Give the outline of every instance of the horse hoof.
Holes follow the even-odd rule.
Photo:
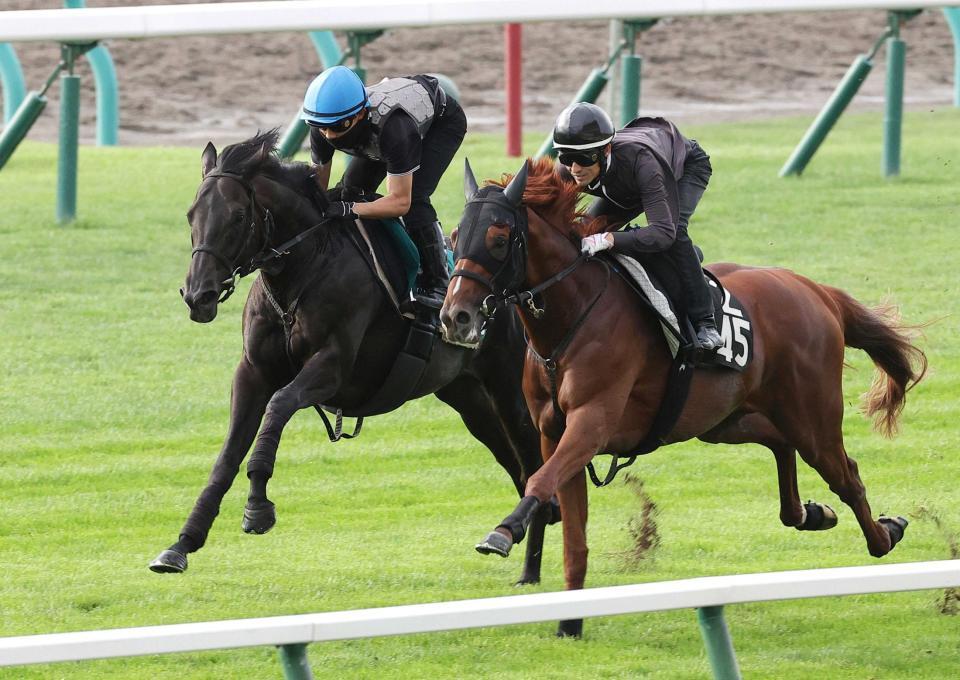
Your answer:
[[[558,627],[556,635],[559,638],[569,638],[582,639],[583,624],[583,619],[575,619],[573,620],[566,620],[560,621]]]
[[[807,514],[804,522],[796,527],[797,530],[806,531],[820,531],[832,529],[837,525],[837,516],[835,512],[829,505],[809,501],[803,505]]]
[[[893,518],[880,516],[877,521],[885,527],[890,537],[891,544],[889,549],[892,550],[897,543],[902,540],[906,528],[909,523],[907,519],[901,516]]]
[[[150,570],[156,573],[183,573],[187,568],[187,555],[174,550],[168,549],[162,552],[148,565]]]
[[[513,585],[517,588],[529,585],[536,585],[540,583],[540,578],[526,577],[522,577]]]
[[[265,534],[275,525],[276,521],[275,505],[271,502],[267,501],[254,506],[248,505],[244,508],[242,528],[245,533],[252,534]]]
[[[513,544],[513,540],[496,531],[491,531],[483,541],[476,545],[476,550],[482,554],[495,554],[505,558],[508,556]]]

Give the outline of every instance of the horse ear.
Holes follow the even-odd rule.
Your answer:
[[[525,160],[524,164],[521,169],[512,179],[504,190],[504,194],[510,204],[516,207],[520,206],[528,178],[529,160]]]
[[[204,177],[215,167],[217,159],[217,151],[212,142],[208,142],[202,153],[202,176]]]
[[[478,186],[477,181],[467,158],[465,158],[464,190],[466,201],[469,202],[474,198],[478,190]]]

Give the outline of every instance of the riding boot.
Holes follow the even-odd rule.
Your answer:
[[[696,253],[691,246],[688,256],[686,253],[675,259],[687,300],[688,315],[695,329],[697,342],[705,352],[714,352],[724,344],[715,323],[712,298]]]
[[[446,292],[449,278],[443,233],[439,222],[429,222],[422,224],[409,225],[409,233],[419,252],[421,263],[421,274],[418,280],[415,296],[421,304],[439,309],[442,305]]]

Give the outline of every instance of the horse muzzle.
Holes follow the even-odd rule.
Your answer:
[[[461,304],[455,303],[453,304],[445,304],[441,311],[440,318],[443,326],[444,338],[451,343],[470,346],[478,344],[480,340],[480,330],[482,319],[477,311],[471,311]]]
[[[181,288],[180,292],[184,301],[190,309],[190,317],[192,321],[203,323],[207,323],[213,320],[217,316],[219,295],[218,291],[211,289],[192,291],[187,288]]]

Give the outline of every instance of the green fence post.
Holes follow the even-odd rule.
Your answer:
[[[5,43],[0,43],[0,86],[1,84],[4,103],[4,123],[9,124],[20,106],[26,95],[23,73],[15,51],[12,45]]]
[[[623,44],[629,53],[620,57],[621,61],[620,98],[619,115],[620,125],[624,126],[637,117],[640,107],[641,85],[643,60],[641,56],[637,54],[635,49],[637,36],[655,25],[659,20],[654,18],[645,20],[626,20],[622,22]],[[614,118],[612,111],[610,118]]]
[[[279,645],[278,649],[285,680],[312,680],[313,676],[308,661],[306,652],[307,644],[290,644],[280,646]]]
[[[98,46],[86,55],[94,75],[96,96],[96,141],[99,146],[113,146],[118,144],[119,110],[118,86],[114,64],[108,50],[102,46]]]
[[[779,172],[780,177],[801,174],[823,141],[864,81],[872,68],[872,55],[861,55],[856,58],[831,96],[809,128],[800,142]]]
[[[883,172],[885,177],[898,176],[900,172],[903,96],[905,61],[905,42],[897,38],[890,38],[887,42],[887,65],[884,125]]]
[[[62,70],[66,66],[65,62],[60,62],[48,78],[41,90],[28,92],[13,116],[0,135],[0,168],[2,168],[44,110],[47,103],[46,93]]]
[[[622,57],[621,82],[620,126],[624,126],[638,116],[640,104],[641,74],[643,60],[640,55],[631,54]]]
[[[730,635],[723,614],[723,606],[699,607],[697,613],[702,635],[713,674],[716,680],[742,680]]]
[[[953,7],[951,8],[943,8],[943,12],[950,28],[953,37],[954,47],[954,105],[960,108],[960,7]]]
[[[74,220],[76,215],[79,109],[80,77],[69,73],[60,77],[61,93],[59,131],[58,180],[57,189],[56,220],[62,224]]]
[[[112,146],[118,144],[119,110],[119,102],[116,72],[113,61],[108,50],[105,46],[100,45],[89,51],[86,56],[94,76],[96,96],[96,134],[97,144],[103,146]],[[64,7],[72,9],[81,9],[85,7],[85,0],[64,0]]]
[[[30,91],[27,96],[21,103],[14,115],[8,122],[0,135],[0,170],[4,166],[44,109],[48,100],[38,92]]]
[[[905,62],[905,43],[899,37],[899,27],[904,18],[899,12],[889,12],[889,18],[891,35],[886,42],[887,67],[886,71],[882,169],[884,177],[898,176],[900,172],[903,97]]]

